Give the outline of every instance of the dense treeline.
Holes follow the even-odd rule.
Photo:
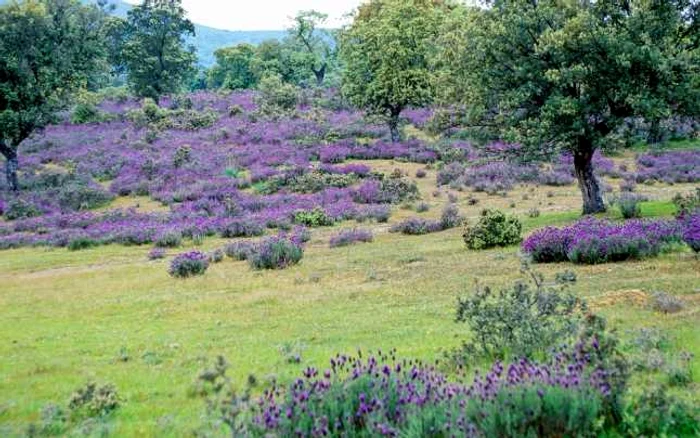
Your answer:
[[[353,13],[351,23],[337,31],[326,30],[326,15],[316,11],[301,11],[294,19],[285,39],[266,41],[256,46],[245,44],[219,49],[213,68],[197,73],[195,51],[185,40],[195,32],[179,0],[146,0],[128,12],[126,20],[110,16],[106,0],[87,7],[76,0],[24,0],[0,7],[0,150],[5,158],[9,187],[17,191],[17,147],[36,130],[46,126],[84,90],[95,90],[107,84],[125,82],[134,95],[155,100],[194,88],[293,92],[297,88],[329,87],[340,90],[342,99],[387,122],[392,142],[400,141],[399,118],[408,107],[438,106],[443,127],[464,126],[480,136],[521,143],[523,158],[541,159],[565,148],[572,153],[586,214],[605,210],[601,188],[593,172],[593,153],[606,145],[609,136],[630,119],[642,119],[650,125],[651,140],[658,136],[660,122],[674,116],[696,117],[700,112],[700,2],[693,0],[615,2],[492,0],[477,8],[446,0],[367,0]]]

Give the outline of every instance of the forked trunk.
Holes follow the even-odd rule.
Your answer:
[[[401,138],[399,128],[399,117],[401,110],[392,108],[390,111],[388,122],[391,138],[391,142],[395,143],[399,142]]]
[[[324,63],[319,70],[312,69],[315,76],[316,77],[317,85],[320,86],[322,85],[324,80],[327,66]]]
[[[574,154],[574,162],[575,172],[582,195],[583,201],[583,215],[605,212],[606,209],[602,194],[601,186],[597,178],[594,173],[593,162],[592,164],[594,149],[592,145],[589,147],[580,148]]]
[[[18,162],[17,151],[6,144],[4,141],[0,140],[0,151],[6,160],[5,171],[7,184],[10,190],[15,192],[19,190],[18,178],[17,174],[18,166]]]

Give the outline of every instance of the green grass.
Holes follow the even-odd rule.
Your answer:
[[[475,279],[497,287],[516,281],[521,261],[517,247],[476,252],[466,250],[459,229],[422,236],[389,235],[386,225],[373,225],[376,236],[374,243],[328,249],[328,236],[340,226],[315,230],[302,263],[284,271],[252,271],[245,262],[226,261],[212,266],[203,277],[175,281],[167,275],[168,260],[147,262],[148,247],[107,246],[79,251],[60,249],[28,248],[0,252],[0,309],[0,435],[26,428],[27,424],[38,420],[41,407],[50,402],[65,404],[73,390],[90,380],[115,383],[124,404],[110,420],[115,436],[187,436],[201,421],[203,402],[187,396],[197,372],[221,353],[232,363],[232,376],[241,384],[251,372],[264,381],[273,376],[286,382],[307,366],[325,367],[329,357],[337,352],[397,347],[400,355],[433,360],[468,336],[465,327],[453,322],[456,296],[471,293]],[[672,336],[674,347],[700,355],[699,303],[700,261],[686,249],[649,260],[599,266],[541,265],[536,268],[551,279],[556,272],[572,268],[579,278],[572,290],[595,305],[624,337],[637,327],[660,326]],[[472,218],[487,205],[502,208],[522,217],[527,232],[543,226],[567,224],[579,217],[576,187],[564,187],[545,197],[541,192],[518,189],[506,198],[478,194],[480,205],[467,206],[468,193],[458,193],[460,209]],[[673,315],[661,315],[627,297],[659,289],[683,297],[688,304],[683,312]],[[642,204],[644,216],[667,216],[674,213],[662,186],[650,188],[666,199]],[[417,182],[432,207],[425,215],[438,216],[447,196],[432,198],[434,175]],[[278,348],[287,342],[302,345],[302,364],[287,364]],[[412,176],[418,166],[407,163],[384,163],[387,169],[403,166]],[[536,205],[543,210],[539,218],[527,218],[525,212]],[[209,239],[202,248],[209,249],[223,245],[223,240]],[[697,398],[697,383],[683,391],[686,396]],[[392,222],[416,213],[398,209]],[[519,204],[514,210],[506,207],[513,199]],[[677,186],[674,190],[692,190],[692,186]],[[697,359],[694,364],[695,376],[700,375]]]

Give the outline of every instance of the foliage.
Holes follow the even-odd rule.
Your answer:
[[[678,216],[682,217],[689,214],[694,212],[696,210],[700,210],[700,187],[696,187],[695,191],[694,193],[686,194],[685,196],[679,193],[676,194],[673,199],[673,202],[676,207]]]
[[[8,186],[17,191],[17,155],[19,145],[37,130],[55,120],[56,113],[67,106],[71,94],[78,89],[87,86],[99,71],[104,69],[105,52],[102,42],[102,26],[105,13],[96,6],[82,6],[77,0],[59,1],[52,0],[44,2],[13,2],[0,8],[0,111],[0,152],[6,159],[6,170]]]
[[[699,114],[700,83],[696,80],[698,38],[694,37],[699,15],[688,2],[640,3],[577,2],[504,0],[489,2],[482,8],[458,8],[448,19],[441,37],[439,64],[443,70],[445,100],[470,107],[466,114],[467,124],[481,126],[509,139],[521,142],[525,148],[523,152],[533,157],[546,156],[554,148],[566,148],[574,154],[574,165],[584,200],[584,213],[595,213],[605,209],[600,186],[591,164],[594,151],[605,143],[608,137],[630,117],[641,117],[654,122],[674,114]]]
[[[243,240],[245,241],[237,241],[226,245],[224,249],[225,254],[230,258],[234,260],[239,261],[247,260],[254,251],[255,250],[255,246],[253,242]]]
[[[458,227],[463,223],[464,219],[461,215],[458,208],[455,204],[451,204],[446,205],[441,214],[440,223],[441,228],[444,230]]]
[[[618,223],[592,218],[585,218],[570,226],[561,228],[549,227],[538,230],[526,238],[522,245],[523,251],[531,256],[534,261],[542,263],[560,262],[569,260],[575,263],[592,264],[637,259],[655,256],[669,243],[680,241],[683,227],[678,221],[658,220],[634,220]]]
[[[498,210],[486,209],[481,212],[481,216],[476,224],[466,224],[463,235],[464,241],[469,249],[478,250],[511,245],[519,243],[522,239],[521,235],[522,229],[522,225],[516,217],[508,216]]]
[[[303,257],[304,252],[301,244],[295,242],[291,239],[279,236],[275,236],[264,239],[256,245],[255,250],[248,258],[250,266],[254,269],[284,269],[288,267],[299,263]]]
[[[624,219],[628,219],[639,218],[641,215],[641,209],[639,205],[640,201],[640,197],[637,195],[624,193],[616,201],[617,204]]]
[[[696,209],[695,212],[685,219],[685,228],[683,234],[683,239],[691,248],[696,253],[700,253],[700,210]]]
[[[210,88],[222,88],[232,90],[254,88],[257,84],[258,78],[253,69],[253,60],[255,56],[255,47],[246,43],[242,43],[235,46],[221,48],[215,51],[216,64],[207,72],[207,86]]]
[[[626,406],[624,413],[622,428],[629,436],[694,436],[700,433],[700,412],[696,406],[691,405],[672,396],[668,395],[666,389],[660,386],[656,386],[645,391],[641,394],[634,396]]]
[[[163,248],[158,247],[151,249],[148,254],[148,259],[151,260],[157,260],[164,259],[166,256],[166,252],[164,248]]]
[[[115,198],[112,194],[104,190],[101,186],[94,184],[87,184],[80,182],[73,182],[61,188],[58,193],[58,202],[62,209],[78,211],[94,209],[106,205]]]
[[[33,203],[18,197],[17,198],[11,199],[3,209],[5,219],[10,220],[14,220],[34,217],[39,216],[42,214],[41,210]]]
[[[68,406],[73,413],[78,413],[78,415],[91,417],[108,415],[119,407],[120,401],[116,389],[113,384],[98,385],[93,382],[89,382],[83,387],[78,389],[71,395]]]
[[[509,358],[514,357],[532,357],[537,351],[541,353],[572,338],[578,333],[586,307],[575,295],[567,291],[561,286],[547,285],[541,275],[527,269],[523,271],[530,277],[528,282],[517,282],[511,287],[495,292],[490,288],[478,285],[474,294],[458,299],[456,322],[467,322],[473,339],[463,344],[461,354],[473,360],[483,357]]]
[[[398,123],[401,112],[408,106],[421,106],[431,102],[434,94],[435,75],[430,63],[430,57],[437,34],[441,17],[442,2],[428,0],[373,0],[358,7],[353,17],[353,22],[341,32],[340,41],[341,45],[340,54],[344,66],[342,82],[343,93],[353,104],[370,112],[387,118],[393,142],[399,141]]]
[[[260,92],[260,103],[264,112],[266,108],[272,111],[277,109],[287,111],[294,109],[297,104],[298,98],[298,92],[295,86],[288,83],[284,83],[279,75],[270,74],[263,77],[258,84],[258,89]]]
[[[322,28],[327,19],[328,15],[312,10],[298,12],[294,19],[294,24],[288,31],[289,39],[300,48],[297,52],[302,59],[302,63],[308,67],[314,75],[318,86],[322,85],[325,77],[334,60],[334,52],[332,48],[330,40],[331,36],[328,31]]]
[[[351,229],[345,229],[340,231],[332,236],[331,236],[329,244],[331,248],[346,246],[356,243],[373,242],[373,235],[371,231],[361,229],[353,228]]]
[[[333,218],[329,217],[323,209],[319,207],[317,207],[312,210],[300,210],[294,213],[294,223],[311,227],[329,226],[335,222]]]
[[[180,232],[173,230],[165,230],[156,237],[154,242],[156,247],[165,248],[174,248],[180,246],[182,242],[182,235]]]
[[[442,231],[440,222],[416,217],[412,217],[395,224],[390,228],[390,232],[395,233],[400,233],[408,235],[421,235],[435,232]]]
[[[191,251],[177,255],[172,261],[168,272],[172,277],[181,278],[185,278],[202,275],[205,273],[209,266],[209,259],[206,254],[199,251]]]
[[[181,0],[147,0],[128,11],[122,48],[122,55],[128,75],[128,83],[135,95],[142,97],[148,97],[158,102],[162,95],[179,92],[193,74],[196,57],[193,46],[186,47],[185,36],[195,36],[194,24],[186,18],[186,13],[181,4]]]
[[[369,355],[366,359],[361,352],[355,357],[340,354],[330,360],[330,368],[322,372],[314,368],[305,369],[302,376],[286,388],[275,384],[264,391],[251,426],[261,436],[273,435],[378,436],[490,436],[596,436],[605,413],[607,389],[605,379],[598,380],[584,355],[576,351],[572,354],[558,353],[551,363],[538,363],[524,359],[505,365],[497,361],[483,376],[477,374],[471,385],[453,382],[429,365],[417,360],[400,360],[392,351],[386,354]]]
[[[664,314],[681,312],[685,306],[685,302],[679,298],[661,291],[655,291],[651,293],[650,299],[651,303],[651,308]]]

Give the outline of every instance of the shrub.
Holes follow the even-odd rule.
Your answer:
[[[457,206],[453,204],[449,204],[442,210],[440,221],[440,225],[443,230],[454,228],[459,226],[463,223],[464,219],[461,215]]]
[[[75,251],[87,249],[92,248],[99,245],[99,242],[91,238],[87,237],[79,237],[71,240],[68,244],[67,248],[71,251]]]
[[[254,269],[283,269],[299,263],[303,257],[304,252],[302,246],[289,239],[282,237],[276,236],[265,239],[257,245],[254,252],[248,256],[249,265]]]
[[[375,202],[396,204],[407,201],[412,201],[418,199],[419,193],[416,182],[405,179],[386,179],[381,181],[377,200]]]
[[[616,202],[624,219],[640,218],[641,214],[641,209],[639,205],[640,200],[641,200],[639,196],[633,194],[629,194],[625,193],[618,198]]]
[[[683,239],[690,247],[695,253],[700,253],[700,211],[696,211],[695,213],[684,219],[684,224]]]
[[[333,218],[327,215],[325,211],[321,207],[317,207],[312,210],[299,210],[294,213],[294,217],[293,219],[294,223],[311,227],[327,226],[331,225],[335,222]]]
[[[225,246],[224,251],[227,256],[235,260],[240,261],[247,260],[252,252],[254,251],[255,247],[254,243],[250,241],[237,241],[229,244]]]
[[[354,228],[342,230],[332,236],[331,236],[329,244],[331,248],[346,246],[356,243],[362,242],[363,243],[373,241],[373,235],[371,231],[361,229]]]
[[[399,223],[395,224],[390,228],[390,232],[395,233],[400,233],[408,235],[421,235],[439,231],[443,230],[442,229],[440,222],[423,219],[424,218],[412,217],[414,218],[409,218]]]
[[[291,110],[297,105],[298,95],[296,87],[291,84],[283,82],[281,78],[277,75],[265,75],[260,81],[258,85],[258,89],[261,93],[260,98],[260,104],[263,106],[287,110]]]
[[[4,208],[4,215],[7,220],[13,220],[22,219],[40,216],[42,212],[38,207],[31,202],[20,198],[16,198],[10,200]]]
[[[219,249],[215,249],[208,254],[208,258],[209,262],[214,264],[219,263],[223,261],[225,255],[223,250]]]
[[[677,214],[680,217],[690,214],[699,209],[700,209],[700,187],[696,187],[695,192],[685,195],[678,193],[674,196],[673,201],[674,205],[676,206]]]
[[[85,387],[79,388],[71,395],[68,406],[71,411],[81,416],[95,417],[108,415],[119,407],[120,403],[116,388],[112,384],[98,385],[93,382],[88,382]]]
[[[601,383],[587,377],[591,370],[585,360],[560,355],[550,363],[541,364],[524,359],[508,365],[497,362],[483,376],[477,375],[471,384],[453,382],[430,366],[419,361],[396,359],[393,351],[386,355],[353,356],[339,355],[331,359],[329,368],[324,372],[308,367],[293,384],[283,388],[275,384],[264,390],[264,396],[254,402],[259,408],[248,430],[257,430],[261,436],[408,436],[412,437],[473,436],[519,437],[524,436],[597,436],[605,414],[606,398]],[[238,421],[233,422],[239,435],[243,436],[241,425],[245,411],[236,403],[225,412]]]
[[[257,222],[251,220],[235,219],[226,224],[220,231],[220,235],[224,238],[247,237],[259,236],[265,233],[262,225]]]
[[[415,207],[416,212],[421,213],[426,212],[430,210],[430,206],[429,204],[424,202],[421,202],[417,204],[416,209]]]
[[[379,223],[387,223],[391,215],[391,208],[386,205],[369,205],[367,206],[363,206],[359,208],[355,218],[358,222],[362,222],[374,220]]]
[[[85,210],[97,208],[107,204],[115,197],[101,187],[96,185],[77,182],[68,185],[60,189],[58,195],[58,202],[62,209],[69,210]]]
[[[490,288],[478,285],[474,294],[458,299],[456,322],[467,322],[474,340],[463,345],[463,353],[473,358],[492,357],[504,358],[508,355],[530,357],[537,352],[543,352],[552,347],[560,344],[577,334],[585,311],[585,305],[574,295],[561,286],[546,286],[542,276],[527,269],[525,271],[529,276],[529,282],[518,281],[511,287],[495,292]]]
[[[464,240],[469,249],[477,250],[512,245],[518,243],[522,240],[521,236],[522,226],[520,222],[516,217],[508,216],[497,210],[486,209],[482,211],[481,216],[475,225],[466,225],[463,235]]]
[[[194,276],[203,275],[209,267],[209,259],[206,254],[199,251],[193,251],[181,254],[180,254],[175,257],[171,263],[169,273],[172,277],[181,278],[188,278]]]
[[[418,169],[416,172],[415,176],[420,179],[424,178],[428,175],[427,174],[426,170],[422,169]]]
[[[666,314],[680,312],[685,306],[685,302],[679,298],[661,291],[656,291],[651,293],[650,302],[653,310]]]
[[[548,227],[539,230],[526,238],[522,245],[523,251],[531,256],[534,261],[542,263],[559,262],[569,260],[575,263],[593,264],[643,258],[653,256],[659,253],[664,245],[681,240],[681,226],[678,221],[656,220],[634,220],[618,223],[592,218],[585,218],[569,226],[560,228]]]
[[[159,234],[156,238],[154,242],[156,247],[165,248],[174,248],[180,246],[182,242],[182,235],[179,231],[171,230],[166,230]]]
[[[629,436],[668,436],[687,437],[700,435],[700,411],[697,406],[692,405],[668,395],[665,388],[658,386],[644,391],[639,395],[632,398],[625,408],[621,430]]]
[[[166,253],[165,249],[161,248],[154,248],[152,249],[151,249],[148,255],[148,259],[151,260],[156,260],[163,259],[166,257]]]

